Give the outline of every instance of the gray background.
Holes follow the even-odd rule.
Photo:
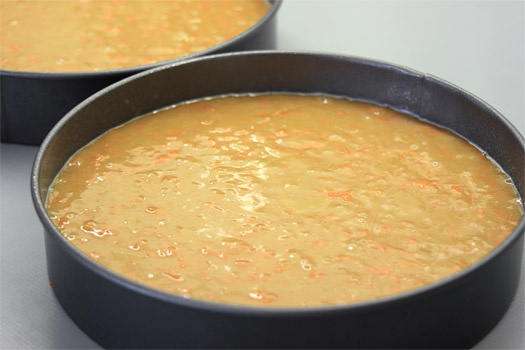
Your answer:
[[[439,77],[465,89],[483,99],[502,113],[517,127],[521,134],[525,135],[525,85],[524,68],[525,56],[525,1],[407,1],[285,0],[278,14],[278,49],[303,50],[344,54],[372,58],[409,67]],[[1,349],[18,348],[99,348],[96,344],[78,329],[59,306],[48,285],[43,244],[42,228],[34,211],[30,197],[29,178],[32,163],[37,147],[1,144],[0,222],[1,296],[0,315],[0,345]],[[504,318],[489,335],[474,348],[524,349],[524,279],[522,274],[518,295]]]

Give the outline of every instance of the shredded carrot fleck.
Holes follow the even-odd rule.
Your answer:
[[[328,242],[328,240],[321,240],[319,241],[315,241],[311,243],[313,244],[311,244],[313,248],[318,248],[323,246],[327,244]]]
[[[163,275],[164,275],[175,281],[179,282],[184,281],[184,279],[182,275],[177,273],[164,272]]]
[[[437,182],[426,179],[420,179],[412,182],[412,185],[417,188],[420,189],[425,189],[430,186],[436,186],[437,184]]]
[[[482,208],[478,208],[477,213],[477,217],[479,218],[483,218],[484,216],[484,209]]]
[[[310,273],[308,276],[308,278],[313,279],[321,279],[325,277],[327,275],[324,273]]]
[[[341,198],[343,201],[347,202],[351,200],[352,199],[351,192],[349,191],[328,191],[327,194],[330,199],[332,199]]]
[[[391,273],[392,271],[392,267],[390,266],[380,266],[376,267],[372,267],[372,270],[377,273],[381,275],[387,275]]]

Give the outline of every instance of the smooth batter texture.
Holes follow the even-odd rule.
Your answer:
[[[0,68],[18,71],[63,72],[92,71],[123,68],[149,64],[168,60],[198,52],[228,40],[247,30],[264,17],[270,7],[265,0],[0,0]]]
[[[47,209],[56,226],[72,244],[101,264],[129,278],[159,289],[192,298],[247,305],[282,306],[310,306],[347,303],[378,298],[424,286],[462,270],[488,253],[510,234],[522,216],[521,201],[509,177],[478,149],[454,134],[393,110],[370,104],[329,97],[269,94],[256,96],[221,97],[184,104],[143,117],[106,133],[73,156],[66,164],[49,191]]]

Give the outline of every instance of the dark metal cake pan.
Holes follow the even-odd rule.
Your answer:
[[[217,45],[196,53],[175,59],[142,66],[93,72],[50,73],[0,70],[0,104],[1,142],[36,145],[40,144],[46,135],[56,123],[61,118],[71,109],[89,96],[107,86],[133,74],[162,65],[211,54],[239,51],[267,49],[274,49],[276,44],[276,13],[280,7],[282,0],[267,0],[271,5],[269,12],[257,23],[249,29],[229,40]]]
[[[145,113],[180,102],[204,97],[234,93],[282,92],[323,93],[378,103],[415,115],[454,131],[486,151],[512,178],[522,198],[525,192],[525,140],[503,116],[477,97],[440,79],[409,69],[381,62],[353,57],[310,53],[258,51],[217,55],[194,59],[153,69],[123,80],[95,94],[70,111],[45,138],[34,164],[31,187],[35,207],[44,227],[49,278],[56,296],[65,311],[82,330],[103,347],[112,348],[467,348],[476,344],[496,325],[508,308],[517,290],[524,243],[525,218],[521,220],[509,237],[487,256],[453,276],[416,290],[371,301],[335,306],[300,308],[265,308],[229,305],[183,298],[144,286],[107,270],[73,247],[53,225],[44,208],[48,186],[69,157],[91,140],[107,130]]]

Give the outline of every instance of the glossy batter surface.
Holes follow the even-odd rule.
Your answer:
[[[2,69],[21,71],[60,72],[92,71],[123,68],[160,62],[198,52],[228,40],[247,30],[264,17],[270,7],[264,0],[0,0],[0,63]]]
[[[71,243],[101,264],[125,276],[153,287],[188,297],[229,303],[272,306],[308,306],[345,303],[374,299],[426,285],[462,270],[488,253],[510,234],[523,214],[520,199],[508,176],[478,149],[452,133],[383,107],[324,96],[262,95],[218,98],[185,104],[141,118],[104,134],[73,156],[56,179],[48,194],[47,209],[54,223]]]

